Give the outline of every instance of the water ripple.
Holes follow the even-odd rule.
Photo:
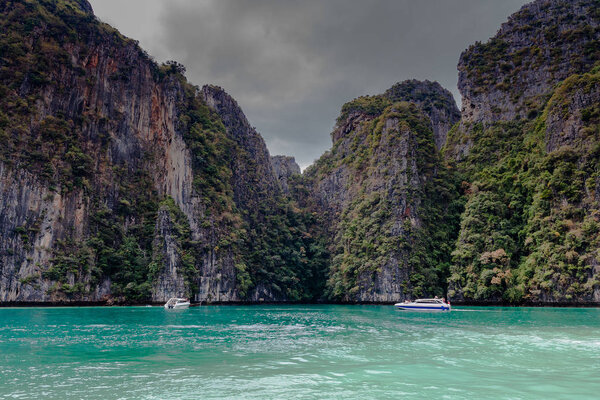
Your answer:
[[[201,307],[178,313],[169,313],[160,308],[96,308],[0,309],[0,398],[36,399],[41,397],[52,398],[192,399],[200,398],[237,399],[291,398],[437,398],[452,399],[475,398],[522,399],[553,396],[574,399],[596,397],[600,367],[600,309],[465,308],[442,314],[401,312],[384,306],[256,306],[252,307]]]

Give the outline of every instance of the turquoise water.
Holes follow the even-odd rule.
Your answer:
[[[600,391],[600,309],[460,308],[448,313],[424,313],[399,311],[390,306],[303,305],[299,306],[211,306],[179,311],[167,311],[159,307],[87,308],[0,308],[0,398],[113,399],[194,399],[205,398],[290,399],[353,398],[357,399],[418,398],[477,399],[598,398]]]

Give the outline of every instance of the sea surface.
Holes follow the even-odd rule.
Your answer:
[[[600,399],[600,309],[556,308],[456,308],[450,313],[400,311],[389,306],[300,305],[273,306],[208,306],[170,312],[160,307],[0,308],[0,399],[414,399]]]

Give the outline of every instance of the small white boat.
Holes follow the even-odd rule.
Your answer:
[[[164,306],[165,309],[185,309],[189,308],[190,304],[189,300],[184,298],[170,298]]]
[[[451,311],[451,306],[449,302],[446,302],[442,299],[435,298],[431,299],[419,299],[412,301],[405,301],[401,303],[396,303],[395,307],[402,310],[429,311]]]

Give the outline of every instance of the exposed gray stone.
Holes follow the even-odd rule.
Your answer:
[[[288,181],[293,175],[301,175],[301,170],[297,163],[295,162],[295,158],[288,156],[278,155],[276,156],[271,156],[271,162],[276,176],[283,191],[289,194],[289,190]]]

